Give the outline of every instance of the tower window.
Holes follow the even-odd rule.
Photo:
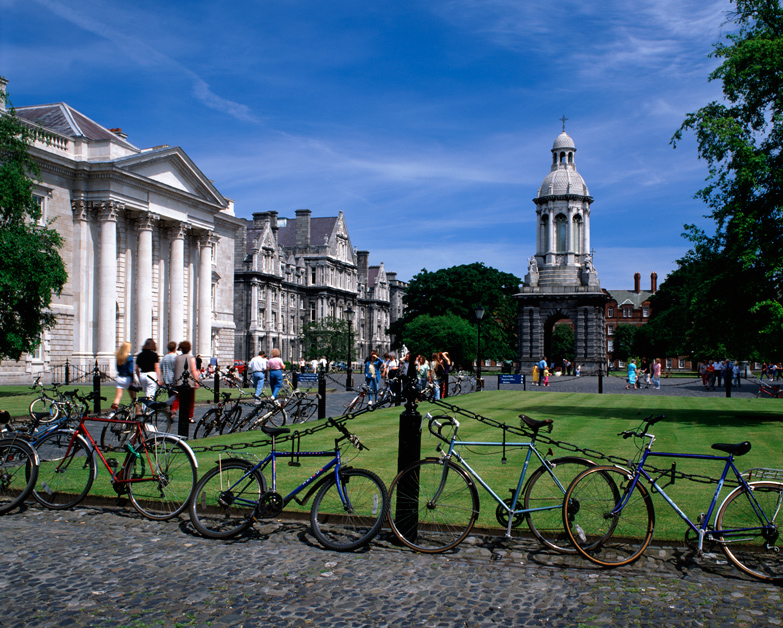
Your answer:
[[[560,213],[555,219],[556,225],[556,252],[563,253],[566,251],[567,225],[566,217]]]

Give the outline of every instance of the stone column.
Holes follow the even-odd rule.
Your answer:
[[[90,217],[88,204],[83,200],[79,199],[72,201],[75,240],[74,245],[74,268],[73,272],[74,302],[74,358],[77,358],[80,364],[91,364],[93,355],[93,340],[90,336],[90,322],[93,318],[92,313],[89,309],[91,292],[89,283],[91,274],[89,268],[89,221]]]
[[[199,270],[198,283],[197,334],[198,338],[196,355],[200,354],[203,360],[208,360],[211,354],[212,311],[211,302],[212,268],[212,245],[215,240],[213,235],[208,233],[199,237]]]
[[[100,215],[101,226],[100,241],[98,300],[98,348],[97,355],[99,362],[109,363],[111,373],[116,367],[112,356],[117,349],[116,334],[117,278],[117,233],[116,229],[118,213],[124,206],[114,202],[105,202],[101,204]]]
[[[185,224],[180,224],[170,229],[171,243],[170,247],[169,288],[169,338],[161,341],[172,340],[178,344],[185,339],[184,332],[184,238],[187,228]]]
[[[152,231],[155,218],[148,211],[137,220],[138,232],[138,254],[136,279],[137,283],[136,296],[136,337],[135,348],[140,350],[147,339],[152,337]]]

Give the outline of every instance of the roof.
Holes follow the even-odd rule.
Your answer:
[[[330,217],[310,218],[310,243],[312,247],[325,245],[333,233],[338,217]],[[278,230],[278,244],[285,248],[296,248],[296,218],[284,218],[278,217],[278,224],[285,222],[285,226],[280,226]],[[263,228],[253,228],[254,220],[247,220],[247,229],[246,252],[251,254],[255,249],[255,242],[262,233]]]
[[[112,140],[131,146],[127,141],[74,109],[65,103],[28,106],[16,108],[16,113],[19,118],[37,125],[63,136],[74,138],[84,138],[88,140]]]
[[[625,305],[632,304],[635,309],[639,309],[642,307],[642,303],[650,300],[650,298],[654,293],[646,290],[642,290],[638,293],[630,290],[606,290],[610,297],[619,305]]]

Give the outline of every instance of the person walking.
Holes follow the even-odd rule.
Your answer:
[[[254,395],[258,401],[262,396],[265,383],[265,376],[268,366],[268,360],[265,355],[265,351],[260,351],[258,355],[251,360],[248,366],[251,376],[254,389]]]
[[[549,386],[549,383],[550,371],[548,366],[545,366],[543,372],[543,385],[547,387]]]
[[[111,410],[117,410],[122,399],[124,389],[128,390],[132,401],[135,400],[136,392],[133,386],[133,377],[134,373],[133,358],[130,354],[131,352],[131,342],[125,341],[120,346],[115,354],[117,367],[116,388],[116,393],[115,398],[111,406]]]
[[[655,359],[652,371],[652,380],[656,390],[660,389],[661,360],[661,359]]]
[[[638,390],[637,375],[637,369],[635,359],[631,359],[628,365],[628,382],[626,386],[627,391],[632,385],[636,391]]]
[[[378,355],[377,351],[372,350],[369,357],[365,361],[365,366],[364,371],[366,384],[369,390],[368,395],[369,399],[367,403],[372,404],[377,401],[378,387],[382,371],[384,367],[384,363]]]
[[[162,377],[156,343],[152,338],[148,338],[145,342],[142,348],[136,359],[136,365],[135,369],[142,391],[147,398],[153,399],[158,386],[162,381]]]
[[[541,360],[540,360],[538,364],[539,372],[539,378],[538,383],[540,387],[543,383],[542,381],[544,376],[544,372],[548,365],[546,360],[546,356],[543,356]]]
[[[190,353],[192,347],[190,342],[185,340],[180,343],[178,347],[180,354],[176,356],[174,366],[175,379],[179,401],[179,428],[178,433],[183,436],[189,436],[188,423],[192,423],[195,403],[195,390],[200,387],[201,375],[196,363],[196,359]]]
[[[177,353],[177,343],[171,340],[167,345],[167,349],[168,353],[160,360],[160,364],[161,378],[164,385],[169,388],[173,388],[176,380],[175,371],[175,364]],[[179,406],[179,399],[175,394],[171,406],[171,413],[177,412]]]
[[[283,372],[285,369],[285,365],[280,356],[280,350],[274,347],[271,352],[271,358],[268,360],[267,367],[269,375],[269,383],[271,390],[271,395],[272,399],[276,400],[283,382]]]

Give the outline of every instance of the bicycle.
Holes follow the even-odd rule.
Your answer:
[[[175,517],[185,509],[196,485],[198,464],[192,449],[176,435],[148,431],[149,426],[142,420],[82,416],[75,430],[53,430],[35,444],[41,466],[32,496],[42,505],[54,509],[73,508],[87,496],[97,473],[96,453],[110,475],[110,481],[119,498],[127,494],[134,508],[145,517],[155,520],[165,520]],[[129,435],[122,449],[127,453],[121,465],[115,458],[107,458],[85,424],[86,420],[121,426]]]
[[[464,393],[466,394],[474,392],[475,388],[475,376],[469,374],[461,371],[453,376],[453,383],[449,392],[449,396],[456,396]]]
[[[345,406],[345,410],[342,414],[343,416],[356,413],[363,409],[367,406],[367,397],[369,392],[369,388],[366,384],[362,384],[359,388],[356,395],[349,404]]]
[[[109,414],[108,417],[116,420],[104,426],[100,436],[100,445],[102,449],[111,450],[121,450],[134,432],[132,424],[137,418],[147,424],[148,428],[154,431],[166,433],[171,429],[172,419],[170,408],[176,397],[171,388],[161,386],[156,391],[155,398],[137,397],[130,404],[121,406]],[[165,392],[170,393],[166,401],[158,401],[157,398]]]
[[[58,383],[52,383],[49,390],[40,382],[41,377],[40,374],[30,388],[36,393],[40,387],[40,396],[31,402],[28,410],[31,418],[37,419],[39,423],[44,423],[56,420],[61,413],[62,397]]]
[[[440,456],[421,459],[400,472],[389,487],[390,501],[389,522],[393,532],[402,543],[414,550],[426,553],[440,553],[456,547],[469,535],[479,515],[479,497],[474,479],[486,490],[497,504],[495,514],[497,522],[506,529],[505,538],[511,538],[513,529],[526,520],[531,533],[548,548],[564,553],[576,553],[568,544],[561,517],[562,501],[569,482],[585,469],[595,465],[591,460],[575,457],[566,457],[548,460],[536,449],[535,442],[539,430],[545,427],[551,431],[553,420],[538,421],[521,414],[521,428],[533,431],[530,440],[525,442],[506,442],[504,433],[503,442],[461,441],[456,437],[460,424],[454,417],[427,415],[429,432],[449,447],[445,452],[438,442]],[[471,447],[503,447],[503,461],[508,448],[526,449],[525,459],[515,487],[510,489],[512,497],[504,500],[469,464],[457,449]],[[524,483],[533,453],[542,464]],[[451,431],[450,436],[443,434],[444,430]]]
[[[222,539],[236,536],[252,526],[257,519],[278,516],[286,505],[294,500],[302,506],[314,495],[310,515],[313,534],[325,548],[340,551],[354,550],[369,543],[380,532],[388,507],[388,493],[382,480],[375,474],[367,470],[343,466],[340,445],[344,440],[360,450],[367,448],[341,424],[329,417],[328,422],[340,431],[333,451],[277,451],[276,437],[291,431],[287,428],[264,425],[260,429],[272,439],[271,452],[256,463],[240,458],[219,459],[216,467],[203,476],[198,484],[189,510],[192,523],[201,534],[209,538]],[[330,461],[284,497],[277,492],[277,461],[281,458],[296,459],[300,457],[333,457]],[[271,462],[271,489],[263,473]],[[303,498],[296,497],[303,489],[308,489]]]
[[[765,385],[761,380],[759,390],[756,395],[756,398],[767,396],[773,398],[783,398],[783,390],[780,385]]]
[[[647,444],[639,447],[639,459],[630,470],[615,466],[598,466],[584,472],[574,479],[567,491],[563,505],[563,521],[570,541],[579,554],[594,563],[606,567],[615,567],[629,564],[638,559],[650,544],[654,530],[654,509],[650,493],[657,491],[687,525],[686,541],[694,547],[700,556],[706,546],[718,544],[731,563],[745,573],[757,579],[779,583],[783,581],[783,545],[778,526],[783,517],[783,483],[768,481],[748,482],[736,468],[734,458],[750,452],[751,444],[747,441],[736,444],[714,443],[711,448],[728,455],[689,454],[658,452],[651,451],[656,437],[647,431],[663,417],[645,418],[636,431],[624,431],[618,434],[625,438],[649,439]],[[723,461],[724,467],[708,509],[693,522],[664,490],[658,481],[671,474],[673,484],[675,465],[655,480],[645,466],[651,456],[668,458]],[[740,484],[728,494],[716,510],[716,504],[730,470]],[[650,486],[649,491],[642,479]]]
[[[244,392],[239,388],[239,395],[235,400],[233,404],[228,408],[225,407],[231,399],[232,393],[221,393],[222,399],[217,405],[207,411],[196,425],[193,437],[194,439],[205,438],[214,433],[223,434],[224,430],[240,422],[243,410],[242,408]]]
[[[4,514],[20,506],[31,495],[37,480],[39,469],[39,458],[34,449],[26,442],[17,436],[0,437],[0,514]],[[0,415],[0,426],[6,426],[10,421],[10,414],[4,410]]]

